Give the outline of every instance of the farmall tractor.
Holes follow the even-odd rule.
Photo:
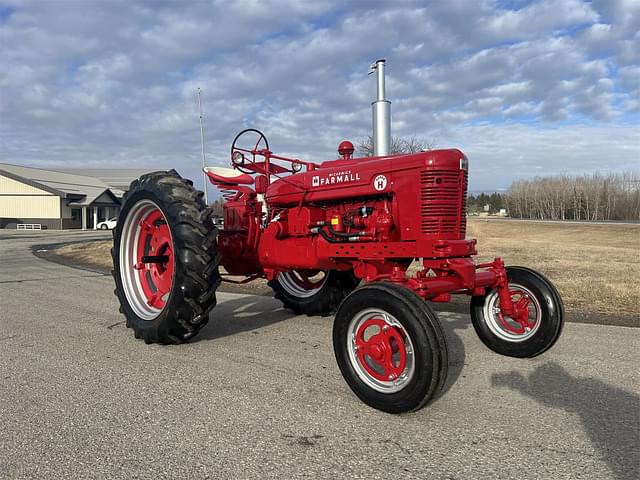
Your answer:
[[[501,355],[530,358],[545,352],[559,337],[563,323],[563,305],[557,290],[543,275],[525,267],[505,267],[501,259],[475,264],[476,240],[465,238],[468,159],[459,149],[448,149],[389,156],[390,104],[385,98],[384,60],[376,61],[378,99],[373,103],[374,157],[353,158],[354,146],[346,141],[339,144],[339,158],[318,164],[275,155],[262,132],[252,129],[242,131],[231,144],[231,168],[205,167],[207,177],[224,195],[224,228],[217,230],[212,223],[212,212],[192,183],[171,170],[147,174],[130,184],[114,234],[113,260],[116,291],[128,327],[147,343],[179,344],[193,338],[209,320],[219,283],[241,275],[243,283],[264,277],[284,306],[299,314],[327,316],[334,314],[333,343],[337,363],[348,385],[361,400],[374,408],[394,413],[419,409],[439,394],[446,379],[448,360],[447,342],[439,320],[427,301],[448,302],[453,294],[469,295],[471,322],[484,345]]]

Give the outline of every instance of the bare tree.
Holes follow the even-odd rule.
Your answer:
[[[640,172],[628,172],[623,174],[612,174],[604,175],[599,173],[572,177],[565,175],[553,177],[538,177],[531,180],[520,180],[512,184],[507,195],[506,202],[511,216],[522,218],[564,220],[574,219],[591,221],[606,220],[640,220]]]
[[[419,138],[415,136],[403,138],[394,136],[391,138],[390,153],[391,155],[406,153],[413,153],[423,151],[433,150],[436,146],[436,142],[433,140],[427,140]],[[358,144],[357,149],[360,154],[366,157],[373,156],[373,138],[370,134],[365,140],[363,140]]]

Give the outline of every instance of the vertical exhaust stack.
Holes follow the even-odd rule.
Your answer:
[[[371,67],[372,71],[370,73],[376,72],[377,76],[377,100],[372,102],[373,124],[373,156],[382,156],[389,155],[390,151],[390,130],[391,126],[390,111],[391,102],[386,99],[385,92],[385,59],[379,59]]]

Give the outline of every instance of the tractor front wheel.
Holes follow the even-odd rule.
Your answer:
[[[334,351],[338,365],[345,380],[354,393],[369,406],[390,413],[397,413],[418,410],[440,393],[447,375],[448,357],[446,338],[438,319],[427,303],[409,289],[389,283],[380,282],[366,285],[352,292],[340,306],[334,321],[333,336]]]
[[[564,318],[563,304],[560,296],[554,285],[540,273],[524,267],[506,267],[510,296],[518,312],[511,318],[501,313],[498,291],[489,289],[484,296],[472,297],[470,313],[473,326],[480,339],[488,348],[502,355],[521,358],[537,356],[552,347],[559,337],[563,326]]]
[[[212,211],[204,204],[202,192],[195,191],[191,182],[182,178],[174,170],[147,174],[132,183],[124,199],[122,209],[113,236],[112,256],[114,265],[113,274],[116,286],[115,293],[121,305],[120,310],[126,318],[126,325],[134,330],[136,338],[142,338],[147,343],[181,343],[194,336],[207,323],[210,311],[216,303],[215,291],[220,282],[218,270],[219,255],[215,251],[217,231],[212,222]]]
[[[329,271],[311,270],[291,270],[277,274],[275,279],[269,282],[269,286],[274,290],[276,298],[282,301],[285,307],[290,309],[299,314],[326,316],[334,313],[344,298],[355,289],[359,282],[351,271],[339,271],[333,270]]]

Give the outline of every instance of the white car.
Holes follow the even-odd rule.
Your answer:
[[[115,228],[115,227],[117,223],[117,217],[113,217],[113,218],[108,219],[97,224],[97,228],[103,230],[111,229]]]

